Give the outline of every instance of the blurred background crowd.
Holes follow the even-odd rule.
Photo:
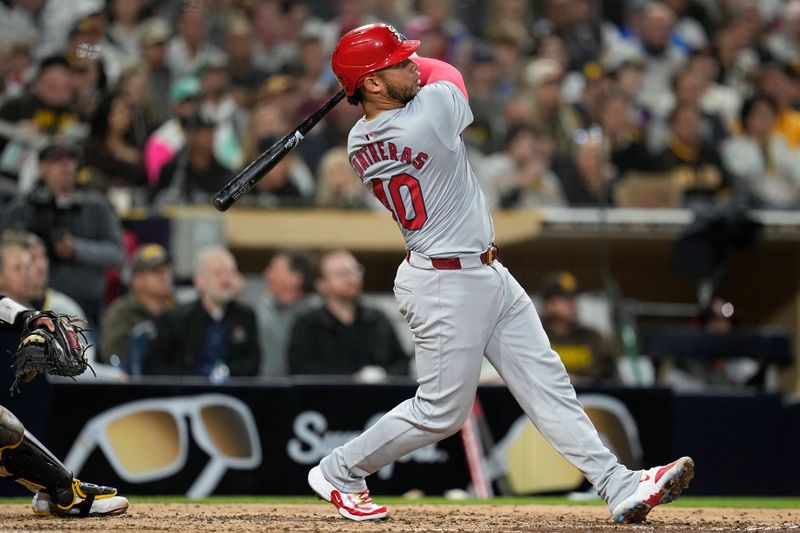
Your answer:
[[[463,135],[485,194],[494,209],[545,207],[685,207],[700,209],[732,203],[749,208],[791,210],[800,206],[800,0],[461,0],[3,0],[0,4],[0,286],[0,290],[32,305],[80,309],[97,331],[97,360],[137,373],[280,376],[295,373],[361,373],[365,377],[408,373],[410,350],[380,311],[361,303],[362,268],[349,251],[336,251],[317,259],[289,250],[275,255],[265,270],[264,290],[250,295],[230,251],[217,247],[202,251],[192,281],[197,297],[175,307],[168,251],[157,245],[130,246],[119,220],[133,212],[158,213],[173,205],[208,205],[210,197],[240,169],[339,90],[330,67],[330,53],[341,35],[358,26],[376,21],[391,23],[407,37],[423,41],[418,54],[456,64],[465,78],[475,119]],[[360,108],[341,103],[239,204],[252,207],[383,209],[362,186],[349,163],[345,148],[347,132],[361,114]],[[564,349],[578,369],[597,379],[615,379],[614,344],[574,329],[576,284],[563,272],[548,280],[542,293],[552,338],[579,335],[581,350]],[[700,325],[716,318],[734,324],[723,300],[705,307]],[[123,266],[121,279],[126,295],[108,294],[107,270]]]
[[[338,88],[329,66],[331,50],[343,32],[373,21],[389,21],[410,38],[422,40],[420,54],[457,64],[466,78],[475,119],[465,135],[490,202],[497,208],[555,205],[635,204],[642,201],[641,176],[668,189],[650,201],[672,205],[723,201],[738,195],[751,206],[788,209],[800,206],[800,135],[798,50],[800,2],[776,0],[686,0],[601,2],[596,0],[495,0],[486,2],[438,0],[339,0],[334,2],[261,0],[6,0],[0,4],[0,113],[4,134],[1,163],[4,201],[35,189],[38,172],[29,137],[54,136],[79,145],[77,186],[105,194],[118,211],[180,203],[204,203],[232,174],[314,110]],[[341,148],[360,109],[342,104],[303,142],[297,152],[266,177],[243,203],[260,206],[370,207],[373,203],[358,184]]]

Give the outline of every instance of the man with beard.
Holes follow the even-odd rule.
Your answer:
[[[568,272],[555,272],[548,276],[541,291],[542,304],[541,317],[544,329],[550,340],[551,348],[559,354],[573,383],[591,383],[601,381],[612,381],[616,379],[616,355],[618,351],[604,339],[601,333],[578,322],[577,296],[579,292],[578,284],[574,275]]]
[[[493,364],[527,415],[546,439],[595,486],[617,522],[642,522],[653,507],[674,500],[686,489],[695,472],[692,459],[685,456],[665,466],[631,471],[606,447],[579,402],[560,358],[552,349],[528,294],[499,260],[490,210],[469,162],[462,133],[473,120],[463,76],[448,63],[413,55],[420,42],[407,40],[388,24],[374,24],[350,30],[338,43],[332,57],[332,67],[351,104],[362,106],[364,115],[351,129],[347,144],[349,158],[363,182],[390,211],[404,237],[407,251],[395,278],[393,295],[414,336],[418,388],[415,396],[393,408],[360,435],[334,450],[308,473],[311,490],[336,507],[340,515],[351,520],[378,520],[388,516],[388,509],[371,501],[365,478],[415,450],[434,443],[459,431],[472,410],[484,355]]]
[[[173,274],[167,252],[160,244],[148,243],[138,246],[130,262],[123,270],[123,278],[128,279],[129,292],[113,302],[103,317],[102,327],[103,333],[100,346],[100,357],[105,362],[112,362],[116,356],[120,365],[131,373],[135,373],[138,369],[137,355],[140,359],[144,354],[149,337],[155,334],[154,322],[157,317],[174,306],[173,287]]]
[[[149,347],[143,370],[144,374],[212,376],[210,375],[253,376],[258,374],[260,359],[256,318],[252,308],[235,301],[240,287],[239,275],[235,259],[227,249],[215,245],[204,249],[200,252],[193,281],[198,293],[198,299],[179,306],[162,314],[156,321],[156,336]]]
[[[322,304],[298,315],[291,333],[288,352],[290,373],[315,375],[326,374],[352,374],[358,379],[382,379],[386,374],[404,375],[408,373],[408,357],[403,351],[390,320],[378,309],[365,305],[362,300],[363,278],[363,268],[348,250],[333,250],[320,258],[316,282],[316,288],[322,300]]]

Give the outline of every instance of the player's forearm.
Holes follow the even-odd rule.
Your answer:
[[[420,82],[422,86],[439,81],[449,81],[458,87],[468,100],[468,95],[465,83],[462,75],[455,67],[445,62],[431,58],[417,57],[412,57],[419,67],[420,77]]]
[[[0,326],[11,327],[18,329],[22,327],[22,324],[30,309],[25,306],[6,296],[0,294]]]

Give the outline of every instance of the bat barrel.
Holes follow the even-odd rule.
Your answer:
[[[215,208],[220,211],[225,211],[242,196],[254,187],[258,180],[266,174],[287,154],[300,143],[306,133],[317,124],[322,117],[326,114],[346,95],[342,89],[294,130],[275,143],[240,172],[215,195],[212,201]]]

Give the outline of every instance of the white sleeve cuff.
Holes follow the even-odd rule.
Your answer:
[[[2,321],[12,325],[15,323],[19,313],[30,310],[27,307],[22,305],[8,297],[3,297],[0,301],[0,321]]]

